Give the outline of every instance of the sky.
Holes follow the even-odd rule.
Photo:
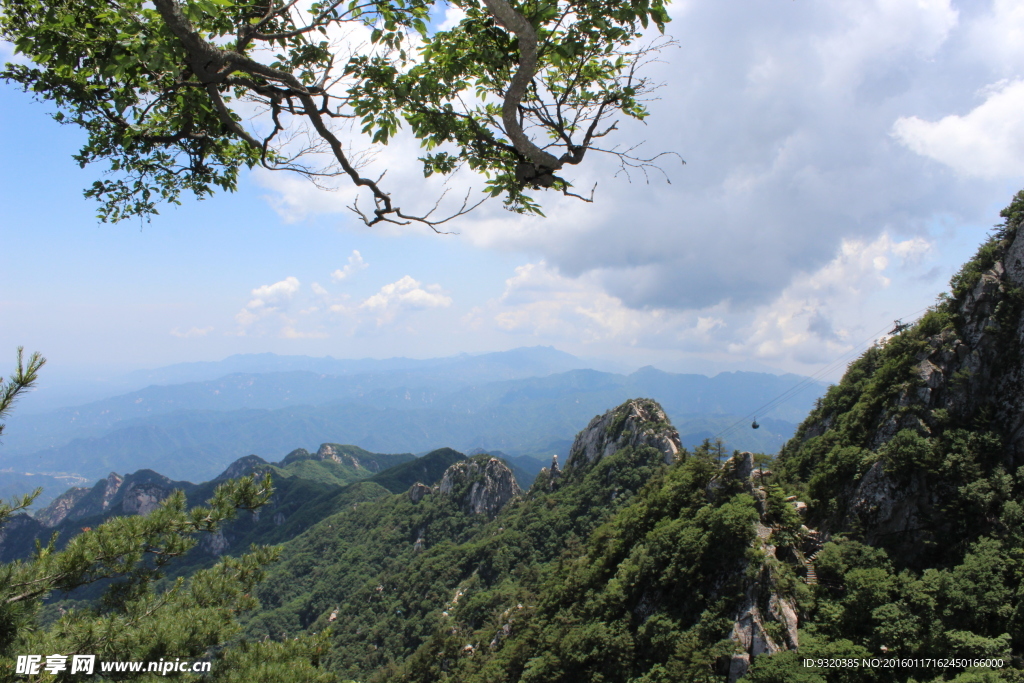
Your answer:
[[[1024,5],[1015,1],[846,0],[815,4],[804,0],[688,0],[671,4],[668,32],[677,42],[647,73],[663,85],[645,123],[622,122],[616,142],[681,155],[664,163],[665,177],[618,177],[612,160],[595,158],[571,176],[578,188],[598,184],[593,205],[552,195],[544,198],[545,219],[509,214],[494,201],[450,226],[457,234],[437,235],[422,226],[366,228],[347,208],[352,191],[325,192],[294,176],[257,170],[243,175],[238,192],[166,208],[150,222],[97,223],[94,205],[81,194],[101,169],[80,169],[71,159],[84,137],[47,117],[49,109],[12,86],[0,84],[0,246],[0,374],[5,374],[19,345],[49,358],[44,383],[254,352],[340,357],[431,357],[544,345],[624,368],[645,366],[707,374],[740,369],[840,376],[843,364],[900,319],[917,318],[946,288],[950,275],[974,253],[1024,180]],[[401,138],[374,161],[409,205],[429,205],[439,188],[421,178],[414,145]]]

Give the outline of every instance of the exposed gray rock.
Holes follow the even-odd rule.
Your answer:
[[[722,465],[722,471],[706,486],[709,499],[714,500],[718,493],[731,481],[739,482],[757,499],[763,498],[763,492],[758,496],[759,489],[755,488],[751,480],[754,473],[753,453],[748,452],[741,452],[734,455]]]
[[[200,548],[205,552],[214,556],[219,556],[231,545],[231,540],[224,534],[221,528],[217,532],[204,535],[200,543]]]
[[[928,338],[926,347],[917,355],[913,377],[882,408],[869,427],[865,442],[869,449],[883,454],[886,444],[904,429],[928,438],[942,430],[945,419],[968,423],[983,413],[987,423],[1002,429],[1006,446],[1003,465],[1010,472],[1024,465],[1024,317],[1014,319],[1006,314],[1014,309],[1014,291],[1024,288],[1024,226],[1018,225],[1011,241],[1003,246],[1000,257],[955,304],[959,321],[955,329],[948,327]],[[885,538],[898,543],[906,555],[938,540],[922,521],[935,518],[935,510],[941,506],[923,474],[914,472],[887,473],[880,460],[849,482],[839,508],[845,510],[841,520],[833,520],[834,531],[859,530],[870,544]],[[833,425],[837,416],[829,413],[803,430],[805,440],[821,435]]]
[[[672,427],[665,412],[655,401],[648,399],[633,399],[593,419],[576,437],[570,451],[565,472],[594,462],[625,447],[651,446],[663,452],[666,464],[675,461],[681,448],[678,432]]]
[[[511,471],[506,464],[496,457],[478,457],[455,463],[446,470],[439,485],[439,490],[442,495],[458,497],[460,506],[465,512],[475,514],[495,515],[508,501],[522,493]]]
[[[269,464],[265,460],[256,455],[249,455],[238,459],[228,466],[224,472],[213,480],[216,481],[239,478],[250,474],[262,466]]]
[[[136,483],[132,481],[125,490],[122,502],[122,507],[125,514],[131,514],[146,515],[156,509],[159,505],[173,490],[157,482]]]
[[[359,461],[352,456],[341,453],[335,444],[323,443],[319,448],[315,456],[317,460],[328,460],[341,464],[343,460],[355,467],[359,467]]]
[[[103,482],[104,487],[101,500],[102,512],[109,508],[115,496],[120,490],[122,484],[125,478],[115,472],[111,472]]]
[[[45,527],[51,528],[63,521],[77,504],[92,490],[87,487],[75,487],[68,490],[56,498],[45,508],[36,512],[33,517]]]
[[[419,482],[414,483],[408,491],[408,495],[411,502],[418,504],[423,497],[432,493],[431,487],[425,485]]]
[[[798,647],[798,619],[795,600],[781,591],[771,568],[777,563],[776,547],[771,543],[772,531],[765,516],[765,494],[759,474],[754,469],[753,456],[749,451],[736,454],[723,464],[721,473],[707,486],[708,497],[713,500],[727,486],[739,485],[756,500],[760,518],[756,525],[756,534],[752,545],[766,557],[756,576],[747,579],[743,599],[735,615],[731,637],[743,651],[731,657],[729,664],[728,681],[733,683],[746,674],[755,657]],[[766,627],[769,622],[782,626],[773,630],[781,635],[772,636]]]
[[[558,465],[558,458],[557,453],[553,455],[552,463],[549,475],[550,485],[553,489],[558,479],[561,477],[562,473]]]

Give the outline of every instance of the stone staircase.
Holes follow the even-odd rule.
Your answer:
[[[819,549],[809,556],[803,556],[802,552],[799,557],[803,563],[806,570],[805,581],[807,585],[818,585],[818,579],[813,562],[820,551]]]

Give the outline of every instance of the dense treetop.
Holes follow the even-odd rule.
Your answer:
[[[652,162],[604,140],[616,130],[616,117],[645,118],[644,98],[654,86],[639,71],[665,41],[644,39],[642,31],[651,24],[661,30],[669,20],[663,0],[552,0],[456,0],[450,4],[465,16],[447,31],[429,29],[446,5],[429,0],[270,0],[154,0],[80,1],[2,0],[0,32],[30,63],[9,63],[1,75],[57,106],[56,120],[85,128],[89,139],[75,158],[81,165],[104,162],[110,172],[85,192],[99,201],[103,221],[155,214],[161,202],[177,203],[184,190],[202,197],[217,189],[235,189],[240,169],[256,166],[299,173],[320,184],[340,175],[365,192],[351,207],[366,223],[419,221],[433,227],[480,204],[470,193],[445,215],[404,209],[385,187],[382,171],[367,168],[375,146],[389,143],[404,125],[423,146],[423,174],[450,174],[464,166],[485,177],[487,195],[502,197],[510,211],[539,213],[538,205],[525,193],[531,189],[551,189],[578,196],[562,172],[596,151],[614,154],[626,168],[646,169]],[[370,139],[361,143],[348,133],[357,128]]]

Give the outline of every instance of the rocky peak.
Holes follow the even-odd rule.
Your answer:
[[[131,482],[125,489],[122,501],[122,509],[125,514],[145,515],[153,511],[172,492],[171,488],[158,482]]]
[[[226,468],[226,470],[213,480],[216,481],[239,478],[250,474],[262,466],[269,464],[265,460],[256,455],[249,455],[238,459]]]
[[[318,460],[329,460],[340,464],[343,460],[343,454],[336,444],[324,443],[319,448],[314,457]],[[354,461],[351,463],[355,466],[359,465],[350,455],[348,459]]]
[[[639,398],[631,400],[591,420],[587,427],[577,435],[571,448],[566,466],[566,472],[598,460],[628,446],[635,448],[646,445],[662,451],[666,463],[673,463],[682,447],[677,430],[671,425],[666,414],[659,404],[652,400]]]
[[[486,456],[479,456],[452,464],[443,474],[439,487],[440,494],[455,498],[463,511],[469,514],[484,514],[492,518],[508,501],[522,493],[510,468],[498,458]]]
[[[120,505],[122,514],[137,515],[146,515],[158,507],[161,502],[177,488],[176,484],[184,482],[174,482],[168,478],[153,471],[144,469],[126,476],[120,493],[114,507]]]
[[[958,551],[947,543],[949,532],[964,525],[983,534],[992,520],[968,506],[953,504],[972,484],[1024,466],[1024,229],[1024,192],[1002,214],[1006,221],[951,280],[951,295],[944,295],[936,306],[912,326],[897,329],[884,343],[874,347],[852,364],[840,384],[829,391],[778,457],[784,471],[811,484],[811,517],[825,533],[854,533],[863,543],[890,549],[901,564],[923,567],[952,560]]]
[[[115,472],[110,472],[106,478],[100,482],[103,486],[102,497],[102,510],[106,510],[111,504],[115,496],[119,491],[125,478]]]
[[[287,465],[293,462],[301,460],[312,459],[313,457],[305,448],[297,448],[286,455],[281,462],[280,465]]]

